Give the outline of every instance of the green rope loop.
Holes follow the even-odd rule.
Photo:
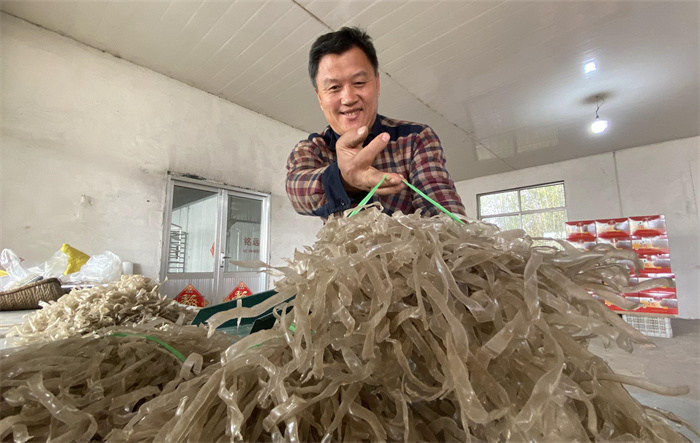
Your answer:
[[[412,190],[452,218],[461,224],[465,224],[465,222],[451,212],[435,201],[429,197],[417,188],[404,179],[403,182]],[[358,205],[358,207],[347,217],[352,217],[362,209],[362,208],[370,199],[383,182],[387,176],[386,174],[379,182],[367,195]]]
[[[377,184],[358,205],[358,207],[347,217],[351,217],[353,216],[362,209],[362,208],[370,199],[383,182],[386,179],[387,175],[384,175],[381,180]]]

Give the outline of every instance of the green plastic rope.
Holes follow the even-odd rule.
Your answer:
[[[465,222],[446,209],[441,205],[432,199],[415,187],[405,180],[402,180],[408,187],[427,200],[439,209],[461,224],[465,224]]]
[[[140,337],[154,342],[158,344],[164,348],[177,357],[180,361],[185,362],[186,358],[184,355],[174,348],[156,337],[149,335],[138,334],[126,333],[112,333],[107,336],[127,337],[131,336],[136,337]]]
[[[382,178],[379,182],[367,195],[358,205],[358,207],[347,217],[351,217],[360,211],[365,204],[369,201],[372,196],[380,186],[386,178],[388,176],[386,175],[382,177]]]
[[[409,183],[408,181],[404,180],[402,181],[411,189],[419,195],[427,200],[432,204],[462,225],[466,223],[451,212],[446,209],[441,205],[429,197],[417,188]],[[358,213],[362,208],[369,200],[383,182],[387,175],[385,175],[380,181],[368,194],[358,205],[358,207],[347,217],[351,217]]]

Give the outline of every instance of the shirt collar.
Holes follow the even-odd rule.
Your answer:
[[[370,143],[376,136],[383,132],[384,132],[382,122],[383,116],[377,114],[371,130],[369,134],[363,143],[363,147]],[[328,145],[329,149],[334,152],[336,150],[335,146],[336,142],[340,136],[332,129],[329,124],[326,130],[324,136]]]

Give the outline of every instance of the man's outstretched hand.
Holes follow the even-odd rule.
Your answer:
[[[353,194],[363,191],[370,191],[386,174],[387,177],[375,194],[383,195],[394,194],[404,189],[405,185],[402,181],[404,177],[396,173],[382,172],[371,166],[374,160],[381,151],[386,148],[390,136],[386,133],[382,133],[369,143],[366,147],[362,148],[362,144],[368,134],[368,128],[363,126],[346,132],[337,140],[336,145],[337,161],[343,183],[348,194]]]

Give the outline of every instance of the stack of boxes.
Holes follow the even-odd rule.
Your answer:
[[[630,262],[630,284],[634,285],[654,278],[665,277],[673,279],[674,275],[671,268],[670,253],[665,220],[663,215],[577,221],[566,222],[567,241],[581,249],[588,250],[595,244],[604,243],[610,244],[617,248],[635,251],[643,266],[640,270],[636,271]],[[624,313],[624,317],[630,323],[634,320],[638,322],[634,326],[639,328],[639,319],[630,319],[630,314],[660,317],[673,317],[678,315],[678,307],[675,287],[661,287],[623,295],[643,306],[634,311],[626,311],[601,299],[610,309]],[[667,332],[649,335],[670,336]],[[664,324],[671,323],[667,318]]]

